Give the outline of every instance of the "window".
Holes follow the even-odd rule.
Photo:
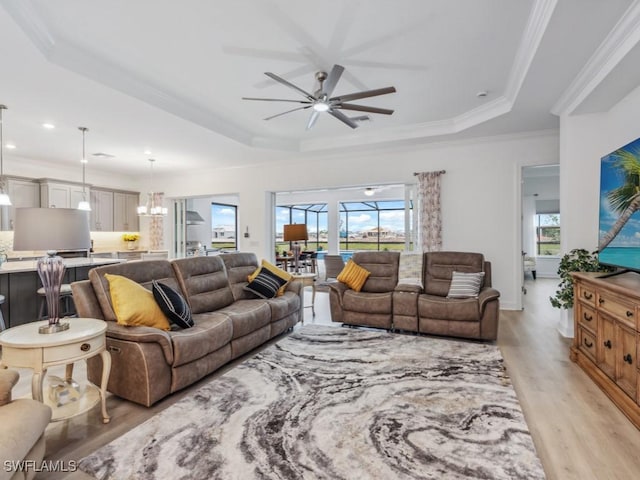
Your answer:
[[[212,239],[211,243],[213,248],[237,249],[237,206],[217,203],[211,203],[211,210]]]
[[[340,250],[404,250],[405,244],[405,201],[393,201],[349,202],[340,202]]]
[[[554,256],[560,254],[560,238],[561,230],[559,213],[550,213],[548,214],[539,214],[535,215],[536,242],[537,256]]]
[[[327,249],[327,222],[328,218],[327,205],[323,204],[311,204],[284,206],[280,206],[276,207],[276,237],[275,242],[277,251],[286,251],[290,248],[289,243],[283,241],[284,224],[306,224],[309,238],[301,247],[305,250],[312,250]]]

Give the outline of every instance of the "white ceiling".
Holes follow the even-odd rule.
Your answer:
[[[305,0],[237,0],[230,2],[203,0],[117,0],[88,2],[81,0],[0,0],[0,102],[9,106],[4,115],[4,140],[18,148],[5,151],[5,172],[16,159],[77,162],[82,148],[78,126],[88,126],[87,151],[114,154],[115,159],[89,159],[98,169],[136,174],[148,171],[147,157],[154,156],[156,171],[209,166],[235,166],[296,155],[319,155],[339,148],[356,149],[558,128],[558,114],[606,111],[640,83],[636,44],[640,36],[640,1],[624,0],[328,0],[319,3]],[[338,63],[346,68],[334,95],[395,85],[397,93],[352,102],[396,110],[392,116],[374,114],[355,131],[328,115],[323,115],[310,132],[305,129],[309,111],[299,111],[266,121],[262,118],[293,108],[291,103],[242,101],[243,96],[301,99],[296,92],[264,76],[270,71],[309,91],[315,90],[314,73]],[[45,120],[57,125],[51,132],[40,127]]]

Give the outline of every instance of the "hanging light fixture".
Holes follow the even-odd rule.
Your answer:
[[[153,166],[155,159],[151,158],[149,159],[151,172],[150,177],[151,191],[147,195],[147,201],[145,205],[140,205],[137,209],[138,215],[143,216],[149,216],[153,217],[166,215],[168,213],[168,209],[159,205],[155,205],[155,194],[153,191]]]
[[[77,127],[82,133],[82,157],[81,161],[82,165],[82,188],[83,186],[82,195],[82,199],[79,203],[77,208],[80,210],[91,211],[91,207],[86,197],[86,191],[85,172],[87,161],[85,153],[85,134],[89,129],[85,127]]]
[[[3,150],[4,146],[3,133],[3,116],[2,118],[3,111],[8,108],[4,105],[0,105],[0,206],[8,206],[12,205],[7,191],[6,178],[3,172]]]

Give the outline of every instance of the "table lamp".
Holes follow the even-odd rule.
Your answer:
[[[89,212],[77,209],[57,208],[17,208],[15,212],[13,251],[46,251],[46,256],[38,259],[36,268],[45,291],[48,315],[48,325],[40,327],[39,333],[55,333],[69,328],[69,322],[60,323],[59,314],[59,297],[65,271],[63,258],[57,255],[57,250],[90,250]]]
[[[293,246],[294,258],[295,272],[298,273],[299,269],[299,263],[300,247],[297,241],[304,240],[308,240],[308,235],[307,228],[306,224],[287,224],[289,225],[284,225],[283,240],[289,242],[295,242]]]

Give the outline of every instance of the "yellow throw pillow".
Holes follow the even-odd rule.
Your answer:
[[[261,269],[265,268],[277,276],[281,278],[287,282],[278,289],[277,296],[281,296],[283,295],[288,284],[291,280],[293,278],[291,274],[270,263],[263,259],[261,262],[261,266],[256,269],[252,274],[248,276],[248,282],[251,283],[258,275]]]
[[[357,292],[361,291],[361,290],[370,274],[370,272],[357,264],[350,258],[349,260],[337,278],[338,281],[347,285],[348,287]]]
[[[119,275],[105,274],[105,278],[108,280],[111,300],[118,324],[129,326],[148,326],[168,331],[171,328],[169,322],[155,300],[152,293],[141,285],[134,281]]]

